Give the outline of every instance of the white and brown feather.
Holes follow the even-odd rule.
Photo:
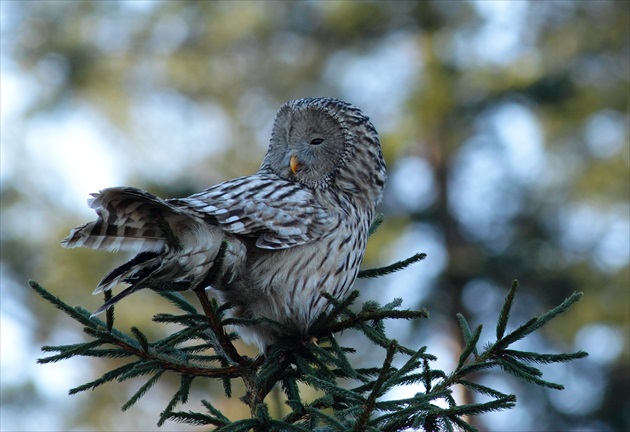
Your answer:
[[[292,327],[306,335],[310,324],[328,305],[321,293],[327,292],[338,298],[345,296],[355,281],[367,242],[368,230],[381,197],[386,178],[385,167],[376,131],[366,116],[350,104],[332,98],[309,98],[285,103],[276,116],[269,149],[257,174],[227,181],[186,198],[163,200],[141,190],[132,188],[111,188],[94,195],[89,205],[97,212],[98,220],[74,229],[62,243],[66,247],[82,247],[140,252],[136,257],[109,273],[97,287],[97,291],[108,290],[123,282],[131,285],[96,312],[101,312],[129,294],[146,287],[155,288],[166,286],[195,288],[204,283],[224,240],[228,245],[221,272],[210,288],[222,299],[235,305],[233,312],[236,316],[251,318],[265,317]],[[262,325],[236,328],[244,340],[256,343],[263,350],[279,336],[271,326]],[[289,169],[290,155],[297,155],[304,164],[297,173]],[[321,146],[309,145],[311,136],[324,136],[325,144]]]

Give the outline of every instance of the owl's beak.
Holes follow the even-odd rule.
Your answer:
[[[303,165],[300,163],[295,155],[292,155],[290,159],[290,168],[293,173],[293,174],[297,174],[298,169]]]

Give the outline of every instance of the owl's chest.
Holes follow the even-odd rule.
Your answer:
[[[236,316],[251,318],[263,316],[290,326],[304,332],[319,314],[328,307],[329,303],[320,293],[327,292],[337,298],[341,298],[347,295],[357,275],[364,253],[368,237],[369,217],[346,218],[333,230],[314,242],[308,244],[280,250],[271,250],[256,248],[254,244],[248,246],[247,262],[238,277],[219,289],[222,298],[236,306],[233,312]]]
[[[369,228],[367,218],[348,218],[335,229],[316,241],[308,244],[280,250],[253,250],[248,259],[248,280],[262,292],[270,294],[279,293],[297,299],[304,296],[310,296],[316,291],[325,291],[340,295],[337,291],[345,291],[354,280],[365,251]]]

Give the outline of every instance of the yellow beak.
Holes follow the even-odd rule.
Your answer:
[[[290,168],[293,173],[296,174],[301,165],[296,156],[294,154],[290,159]]]

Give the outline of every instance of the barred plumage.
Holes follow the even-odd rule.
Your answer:
[[[109,273],[98,285],[96,291],[108,290],[123,282],[131,285],[94,313],[100,313],[124,297],[142,288],[189,289],[203,287],[222,243],[227,244],[221,272],[209,288],[216,295],[234,305],[233,315],[246,318],[265,317],[289,326],[307,336],[309,326],[327,304],[321,293],[327,292],[338,298],[345,296],[354,282],[365,250],[369,229],[386,180],[386,173],[377,133],[367,117],[351,104],[332,98],[307,98],[288,102],[281,107],[275,119],[269,149],[258,172],[254,175],[230,180],[186,198],[162,200],[142,190],[126,187],[106,189],[94,195],[88,204],[97,212],[98,220],[74,229],[62,242],[63,246],[140,252],[133,259]],[[263,350],[278,337],[277,331],[266,325],[236,328],[244,340],[256,343]]]

